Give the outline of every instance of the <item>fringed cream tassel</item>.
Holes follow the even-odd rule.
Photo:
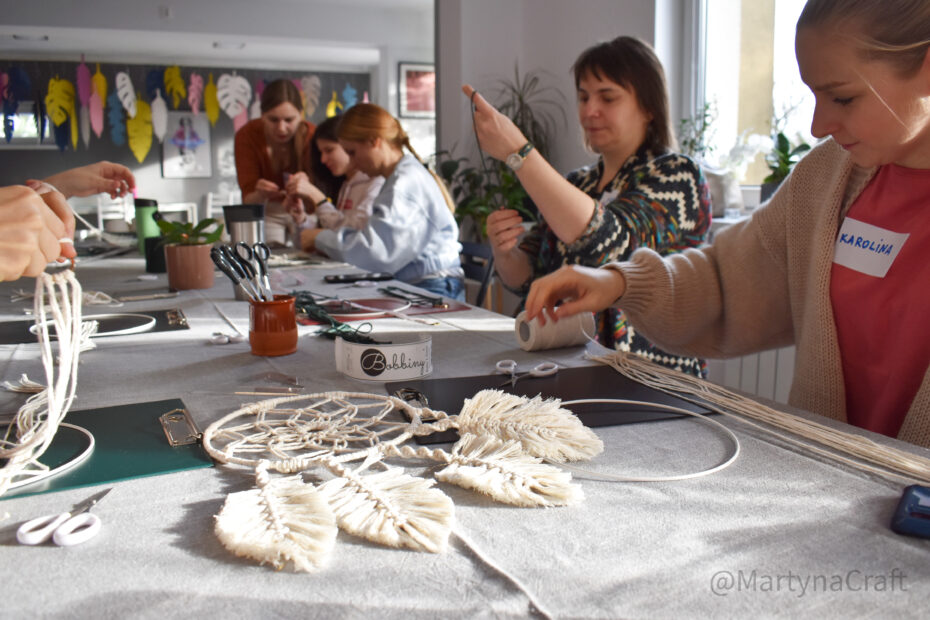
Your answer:
[[[746,424],[825,457],[886,478],[926,483],[930,482],[930,459],[908,452],[879,444],[865,437],[840,430],[806,419],[770,408],[756,401],[704,380],[651,363],[635,355],[618,351],[612,354],[591,358],[614,368],[625,376],[637,382],[701,405],[708,406],[721,413],[736,417]],[[804,438],[807,442],[796,440],[776,429]],[[832,450],[826,450],[808,442],[815,442]],[[757,425],[753,420],[765,423],[770,426]],[[844,454],[855,458],[847,458]]]
[[[560,399],[543,399],[538,396],[530,399],[496,390],[483,390],[470,399],[466,399],[462,409],[456,419],[456,425],[462,433],[493,435],[504,441],[514,440],[522,444],[524,453],[557,462],[587,460],[603,451],[603,442],[570,411],[560,407]]]
[[[379,473],[362,476],[361,472],[378,459],[370,458],[354,472],[334,462],[326,463],[330,470],[338,476],[318,486],[320,493],[327,499],[335,514],[340,528],[349,533],[383,545],[421,550],[437,553],[445,550],[454,520],[454,506],[450,498],[433,486],[436,481],[409,476],[401,468],[391,468]]]
[[[248,557],[281,569],[290,559],[297,570],[309,572],[324,565],[333,549],[338,531],[333,513],[325,498],[311,485],[303,482],[300,475],[272,480],[269,476],[266,464],[262,463],[256,473],[257,489],[230,494],[216,518],[215,532],[224,546],[238,556]]]
[[[518,441],[502,441],[490,435],[476,435],[465,433],[454,447],[450,464],[435,475],[435,479],[484,493],[499,501],[513,505],[527,507],[568,505],[583,501],[583,493],[580,487],[571,483],[571,474],[552,466],[544,464],[537,458],[523,452]]]

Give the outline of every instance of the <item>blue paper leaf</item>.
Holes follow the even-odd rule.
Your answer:
[[[11,66],[7,72],[9,77],[6,98],[15,101],[16,106],[21,101],[27,99],[32,89],[30,77],[23,68],[18,66]]]
[[[6,142],[10,142],[13,136],[14,126],[14,117],[9,115],[4,115],[4,134]]]
[[[61,151],[65,151],[70,146],[71,140],[71,133],[70,124],[73,120],[69,117],[59,125],[54,127],[54,132],[55,142]]]
[[[36,93],[34,97],[34,108],[33,110],[35,123],[40,143],[43,142],[46,136],[46,128],[47,118],[45,112],[45,108],[44,99],[41,95],[41,93]]]
[[[353,106],[357,103],[357,91],[351,84],[347,82],[345,88],[342,93],[342,97],[344,101],[344,109],[347,110]]]
[[[153,69],[148,72],[146,80],[146,95],[148,101],[154,100],[158,90],[165,92],[164,79],[164,69]]]
[[[118,95],[115,90],[107,96],[107,115],[111,130],[111,139],[115,145],[120,146],[126,144],[126,130],[124,116],[124,109]]]

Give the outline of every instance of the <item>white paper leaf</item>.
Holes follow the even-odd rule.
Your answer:
[[[301,78],[301,88],[304,94],[305,112],[305,118],[310,119],[319,105],[321,93],[321,80],[319,76],[315,75],[311,75]]]
[[[87,105],[81,105],[79,113],[80,121],[80,132],[85,148],[88,148],[90,139],[91,129],[90,111]]]
[[[226,74],[222,74],[217,82],[217,97],[221,108],[232,120],[246,110],[251,99],[252,90],[248,80],[241,76]]]
[[[151,103],[152,125],[154,134],[160,143],[164,140],[167,130],[168,115],[167,102],[161,97],[160,89],[156,89],[156,97]]]
[[[251,558],[281,568],[290,560],[297,570],[309,572],[324,565],[334,546],[338,531],[332,511],[326,501],[312,485],[304,483],[299,475],[281,479],[270,480],[261,488],[230,494],[216,518],[215,532],[225,547],[237,555]]]
[[[335,514],[340,528],[349,533],[387,546],[439,552],[446,548],[454,514],[454,507],[451,499],[438,489],[432,487],[436,481],[406,475],[401,468],[393,468],[382,472],[361,476],[354,472],[328,481],[318,487],[320,494],[326,497]]]
[[[525,452],[531,455],[559,462],[589,459],[603,451],[603,442],[569,410],[561,408],[559,399],[543,399],[538,396],[530,399],[496,390],[483,390],[470,399],[466,399],[461,412],[456,418],[456,425],[460,431],[475,434],[489,434],[504,440],[515,440],[521,443]]]
[[[508,504],[527,507],[568,505],[583,501],[583,492],[579,486],[571,483],[570,474],[523,452],[518,441],[502,441],[490,435],[475,435],[465,432],[453,448],[453,458],[450,464],[435,474],[435,479],[487,494],[497,500]]]
[[[119,99],[130,118],[134,118],[137,112],[136,107],[136,95],[130,78],[128,74],[124,72],[118,72],[115,78],[116,91]]]

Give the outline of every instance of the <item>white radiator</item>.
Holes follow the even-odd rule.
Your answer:
[[[708,379],[718,384],[782,403],[787,403],[788,397],[793,376],[795,350],[793,346],[727,360],[708,360]]]

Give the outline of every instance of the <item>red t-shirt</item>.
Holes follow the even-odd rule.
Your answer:
[[[873,266],[889,260],[894,244],[898,252],[884,276],[869,275],[857,269],[834,262],[831,275],[831,299],[842,357],[848,423],[889,436],[896,436],[930,363],[930,171],[887,165],[882,167],[851,207],[842,226],[859,226],[850,234],[840,234],[837,240],[835,262],[844,245],[847,251],[859,252],[860,260]],[[895,233],[909,235],[902,243],[892,243]]]

